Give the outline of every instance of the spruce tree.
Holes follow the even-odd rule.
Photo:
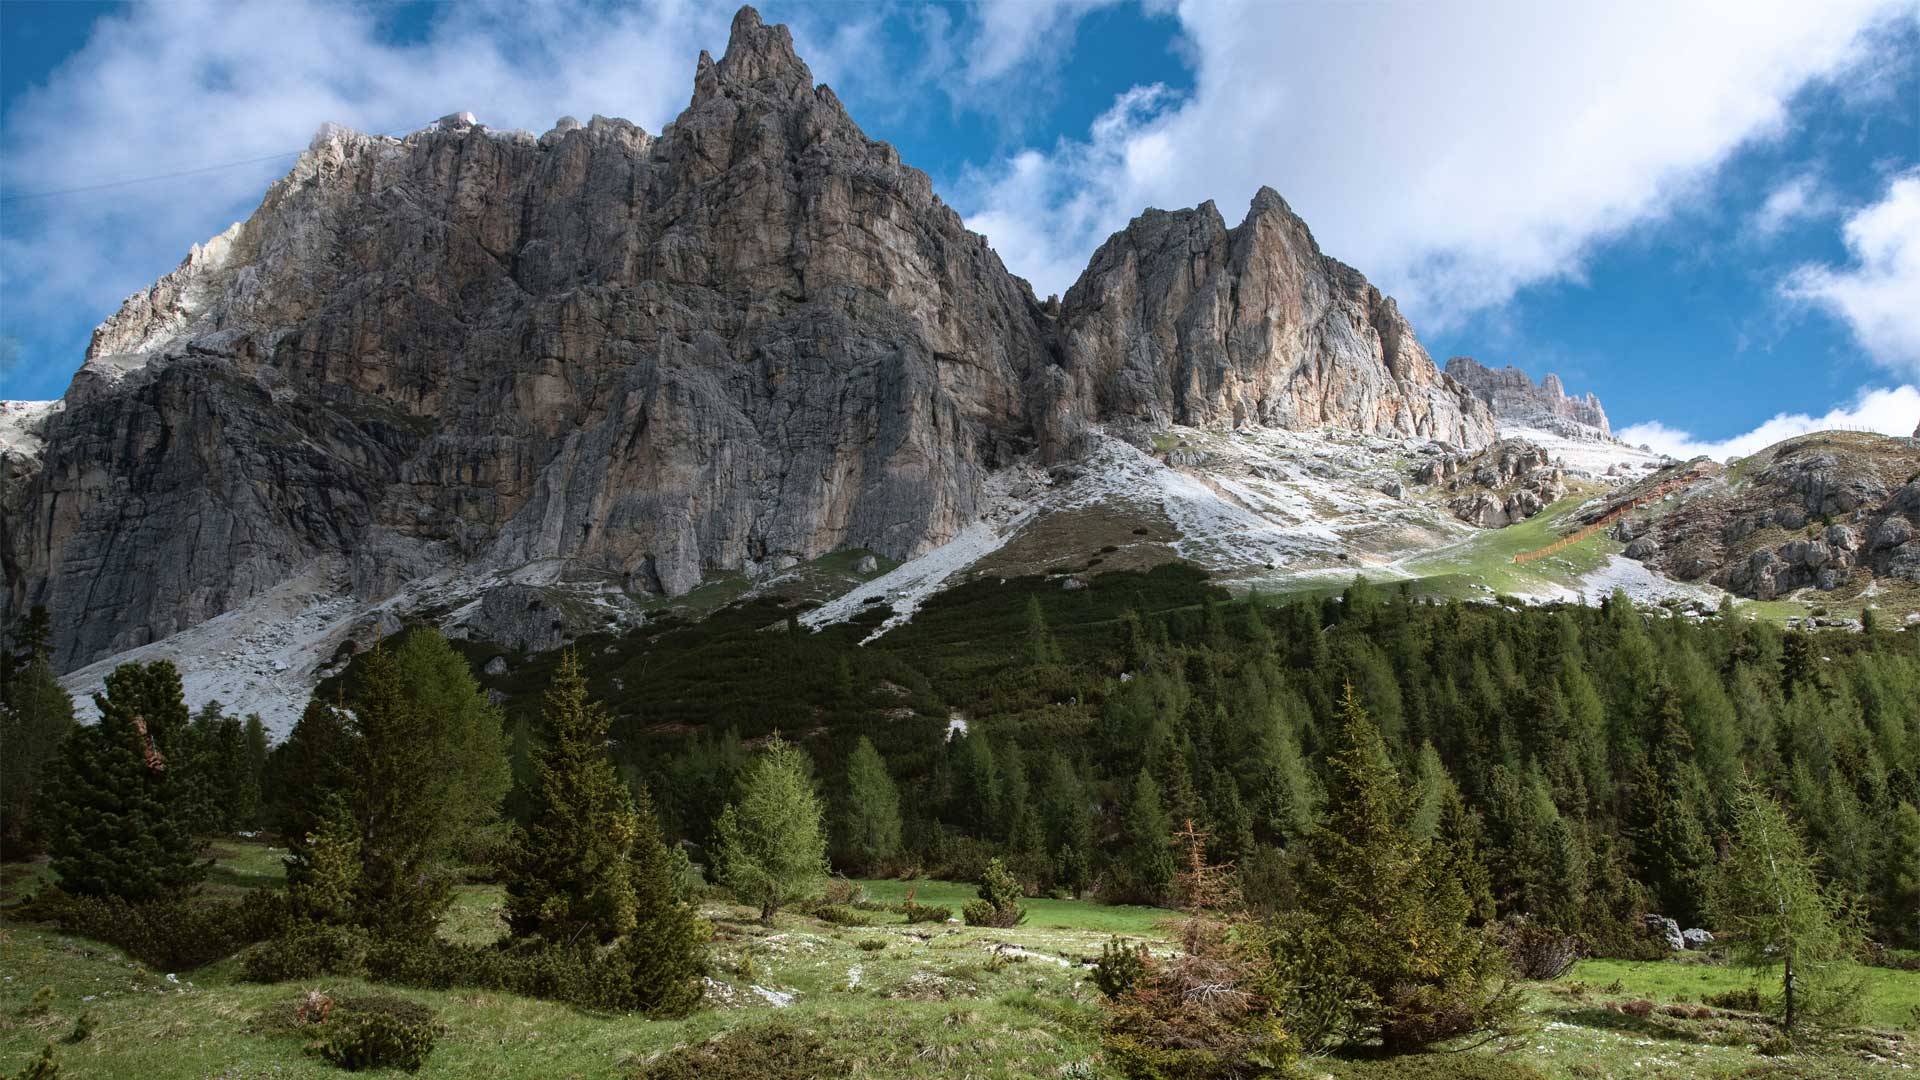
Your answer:
[[[1841,891],[1821,882],[1800,834],[1776,801],[1758,787],[1745,785],[1736,799],[1733,834],[1727,855],[1713,879],[1708,903],[1718,928],[1733,935],[1736,956],[1755,971],[1780,971],[1782,993],[1777,1004],[1789,1031],[1804,1021],[1837,1022],[1850,1018],[1863,986],[1847,974],[1847,965],[1859,942],[1859,930]]]
[[[1901,802],[1893,812],[1883,843],[1874,893],[1874,922],[1890,940],[1910,946],[1920,945],[1920,811],[1911,803]]]
[[[1342,699],[1340,720],[1328,754],[1325,813],[1310,842],[1311,860],[1304,880],[1305,908],[1321,923],[1325,939],[1342,944],[1345,973],[1364,989],[1355,1019],[1378,1033],[1389,1052],[1403,1051],[1499,1023],[1512,1003],[1507,987],[1496,982],[1506,962],[1491,938],[1467,925],[1470,904],[1461,884],[1431,843],[1414,835],[1406,825],[1410,802],[1379,733],[1348,687]]]
[[[24,856],[40,847],[40,797],[63,743],[75,728],[73,704],[45,659],[36,655],[13,674],[9,703],[0,706],[0,847],[9,859]]]
[[[1046,777],[1040,796],[1042,829],[1050,862],[1051,877],[1055,885],[1069,890],[1076,898],[1091,884],[1091,862],[1094,844],[1091,799],[1081,778],[1064,755],[1056,751],[1049,756]]]
[[[885,762],[870,740],[862,735],[849,759],[839,805],[836,839],[841,861],[852,868],[867,872],[877,871],[891,861],[899,852],[901,828],[899,795]]]
[[[716,870],[720,881],[742,902],[759,908],[761,921],[769,925],[778,909],[811,895],[826,874],[826,842],[821,809],[812,787],[808,761],[803,751],[775,736],[762,753],[751,761],[741,781],[738,801],[727,806],[717,825]]]
[[[1111,874],[1117,895],[1134,902],[1156,904],[1165,900],[1176,871],[1171,847],[1172,823],[1162,807],[1159,789],[1151,774],[1144,768],[1137,773],[1130,795],[1121,808],[1119,849]]]
[[[502,721],[473,680],[466,663],[432,630],[415,630],[393,649],[382,643],[366,658],[360,687],[350,702],[348,729],[352,736],[353,772],[346,797],[359,834],[362,865],[355,905],[355,921],[377,932],[405,937],[430,937],[451,896],[454,851],[475,826],[495,818],[510,779]]]
[[[654,1016],[678,1016],[694,1010],[704,993],[701,978],[707,971],[707,947],[713,928],[682,898],[674,876],[674,861],[663,840],[651,799],[644,787],[637,792],[631,811],[636,828],[631,845],[629,870],[633,903],[633,928],[616,949],[631,980],[633,1007]]]
[[[206,874],[187,823],[188,806],[170,771],[169,750],[188,722],[179,677],[171,662],[123,665],[105,678],[105,693],[94,696],[101,722],[71,731],[46,786],[51,864],[63,890],[76,894],[140,902],[182,896]]]
[[[636,904],[629,863],[639,827],[631,796],[619,778],[605,745],[612,718],[602,705],[588,697],[586,680],[573,649],[565,651],[547,688],[538,729],[539,743],[532,752],[533,771],[527,824],[514,828],[506,868],[506,918],[510,933],[518,937],[538,936],[548,941],[570,945],[582,941],[605,943],[634,930]]]

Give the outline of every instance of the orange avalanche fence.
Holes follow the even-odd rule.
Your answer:
[[[1699,478],[1701,472],[1691,471],[1683,475],[1670,479],[1614,509],[1592,523],[1540,549],[1516,554],[1513,560],[1515,564],[1525,564],[1554,554],[1583,540],[1608,527],[1624,515],[1642,506],[1660,499],[1678,488]]]

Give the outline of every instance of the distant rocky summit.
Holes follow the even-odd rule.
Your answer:
[[[1547,431],[1571,438],[1612,438],[1609,422],[1598,398],[1590,393],[1579,399],[1566,395],[1558,375],[1549,373],[1536,385],[1526,373],[1511,365],[1499,370],[1490,369],[1469,357],[1457,356],[1448,360],[1445,372],[1490,408],[1502,429],[1516,427]]]
[[[493,130],[460,113],[399,140],[328,126],[249,218],[210,240],[100,326],[60,406],[11,409],[0,446],[0,620],[44,603],[55,616],[55,662],[66,671],[196,626],[300,580],[290,606],[332,595],[371,605],[425,580],[495,580],[538,566],[541,580],[590,580],[616,609],[623,596],[681,596],[718,572],[756,573],[851,548],[907,559],[952,540],[985,514],[990,476],[1017,462],[1055,463],[1083,452],[1095,427],[1164,424],[1345,430],[1479,448],[1494,440],[1494,411],[1434,365],[1392,300],[1318,248],[1303,222],[1270,190],[1229,230],[1214,207],[1144,214],[1106,243],[1061,305],[1044,304],[889,145],[868,138],[794,52],[789,32],[742,8],[723,59],[699,57],[689,106],[657,136],[621,119],[562,120],[546,134]],[[531,649],[565,638],[577,616],[515,591],[472,613]]]

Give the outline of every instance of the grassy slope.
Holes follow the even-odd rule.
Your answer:
[[[715,903],[715,1006],[680,1022],[597,1016],[514,996],[467,991],[398,991],[437,1009],[448,1030],[420,1077],[609,1077],[626,1075],[653,1054],[781,1017],[820,1034],[855,1076],[1012,1078],[1056,1074],[1067,1065],[1098,1060],[1098,999],[1081,970],[1045,958],[1077,961],[1095,954],[1111,932],[1147,938],[1161,934],[1166,911],[1036,899],[1026,924],[1011,930],[889,924],[847,929],[784,914],[771,929],[758,926],[743,909]],[[337,1077],[339,1073],[301,1052],[301,1040],[262,1026],[259,1015],[310,987],[242,984],[232,959],[170,981],[108,948],[32,926],[0,922],[0,1070],[15,1070],[48,1039],[62,1037],[83,1012],[94,1018],[94,1035],[58,1049],[66,1077],[228,1078]],[[1530,1064],[1551,1077],[1902,1076],[1920,1061],[1915,1038],[1857,1033],[1797,1056],[1779,1073],[1750,1047],[1756,1035],[1747,1018],[1726,1014],[1696,1020],[1659,1015],[1639,1019],[1607,1007],[1638,998],[1679,1003],[1750,983],[1744,972],[1696,964],[1587,961],[1563,982],[1528,988],[1528,1031],[1477,1050]],[[1877,1028],[1912,1028],[1920,974],[1874,971],[1868,1018]],[[259,844],[221,844],[216,890],[277,879],[277,854]],[[449,933],[478,938],[498,923],[499,893],[495,887],[468,887],[448,920]],[[913,887],[919,900],[958,906],[972,891],[952,882],[866,882],[875,898],[890,899]],[[1395,1077],[1405,1064],[1321,1058],[1304,1076]],[[393,992],[351,980],[320,980],[331,993]],[[1040,955],[1015,961],[995,960],[993,949],[1005,943]],[[45,985],[55,992],[44,1014],[28,1015],[34,992]],[[776,1010],[754,987],[795,995],[792,1007]]]

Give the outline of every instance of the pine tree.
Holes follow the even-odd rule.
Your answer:
[[[1171,849],[1171,823],[1162,806],[1158,786],[1149,772],[1143,768],[1137,775],[1130,794],[1121,811],[1121,831],[1119,849],[1112,873],[1116,894],[1140,903],[1158,903],[1164,900],[1176,872]]]
[[[62,744],[75,728],[73,704],[45,659],[36,655],[13,675],[9,703],[0,706],[0,845],[10,860],[38,849],[41,840],[38,816],[42,790],[58,758]]]
[[[776,736],[749,765],[741,781],[738,803],[728,804],[717,825],[716,869],[719,878],[743,903],[759,907],[761,921],[769,925],[778,909],[811,894],[827,872],[821,809],[813,790],[805,752]]]
[[[1416,837],[1406,826],[1410,801],[1388,756],[1381,736],[1348,686],[1342,701],[1340,722],[1327,757],[1327,796],[1323,817],[1311,840],[1304,906],[1320,922],[1326,939],[1341,944],[1347,976],[1358,980],[1366,994],[1356,1019],[1378,1032],[1389,1052],[1403,1051],[1499,1023],[1513,1004],[1509,990],[1496,982],[1506,963],[1493,940],[1468,926],[1469,902],[1461,884],[1429,842]]]
[[[881,869],[899,853],[901,829],[899,795],[885,762],[870,740],[862,736],[848,761],[845,781],[840,800],[836,838],[841,861],[854,868],[870,872]]]
[[[1083,781],[1063,754],[1055,751],[1049,758],[1045,782],[1040,799],[1043,832],[1054,884],[1070,891],[1076,898],[1091,885],[1091,860],[1094,846],[1091,798]]]
[[[1901,802],[1893,813],[1883,842],[1874,896],[1874,919],[1877,926],[1892,940],[1910,945],[1920,945],[1920,811],[1911,803]]]
[[[201,880],[205,872],[187,824],[183,792],[173,782],[168,754],[176,736],[187,727],[187,713],[177,672],[169,661],[122,665],[105,679],[105,693],[94,696],[101,722],[71,731],[45,788],[49,816],[51,865],[66,892],[140,902],[183,895]]]
[[[1840,892],[1821,883],[1799,832],[1773,797],[1748,784],[1736,798],[1733,835],[1727,856],[1712,881],[1708,905],[1720,930],[1734,934],[1736,954],[1745,965],[1760,971],[1778,969],[1781,973],[1783,1023],[1790,1031],[1803,1021],[1845,1021],[1857,1004],[1862,985],[1845,974],[1846,964],[1858,943],[1859,931]]]
[[[633,927],[617,950],[630,976],[634,1008],[654,1016],[679,1016],[696,1008],[704,992],[701,977],[707,973],[706,947],[712,936],[712,928],[681,895],[674,878],[674,861],[664,843],[650,797],[643,787],[637,794],[631,810],[636,827],[630,852],[630,878],[633,901]]]
[[[506,866],[506,918],[510,933],[518,937],[538,936],[548,941],[571,945],[580,941],[606,943],[633,930],[636,902],[628,863],[639,829],[630,794],[621,782],[605,745],[612,718],[601,704],[588,698],[586,680],[573,649],[565,651],[546,691],[539,727],[540,745],[532,751],[533,769],[528,823],[515,827]]]
[[[361,686],[351,701],[348,729],[352,736],[354,768],[347,799],[359,833],[362,866],[355,905],[355,921],[378,932],[405,937],[430,937],[450,898],[454,850],[475,826],[496,817],[510,779],[501,718],[475,684],[466,663],[432,630],[415,630],[395,648],[378,645],[365,661]]]

